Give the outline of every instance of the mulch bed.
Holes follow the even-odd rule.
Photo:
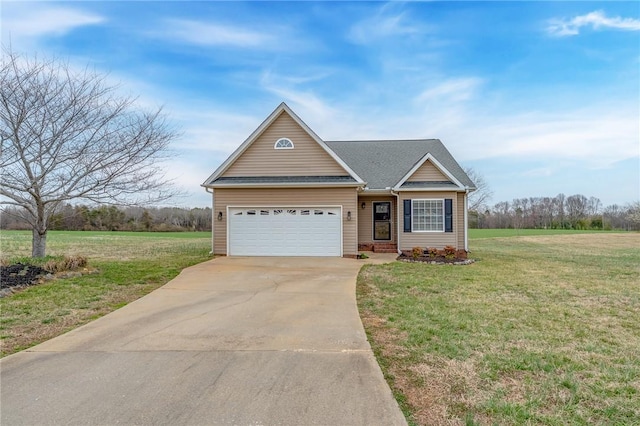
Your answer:
[[[420,256],[416,258],[402,254],[396,258],[398,261],[411,262],[416,262],[432,264],[439,264],[462,265],[468,265],[474,263],[475,261],[474,259],[452,258],[447,258],[443,256],[437,256],[433,257],[427,256]]]
[[[50,274],[45,270],[37,266],[21,264],[20,262],[9,266],[0,266],[0,297],[10,293],[13,290],[27,287],[33,285],[38,284],[41,278]]]

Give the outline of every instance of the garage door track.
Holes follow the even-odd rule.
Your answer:
[[[1,360],[1,421],[2,425],[33,424],[149,424],[341,425],[390,425],[406,423],[375,361],[358,316],[355,299],[355,280],[362,263],[356,260],[336,258],[218,258],[189,268],[167,285],[113,313],[64,335]]]

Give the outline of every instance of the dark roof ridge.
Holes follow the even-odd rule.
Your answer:
[[[350,143],[354,142],[356,143],[361,142],[359,143],[376,142],[426,142],[439,141],[442,143],[439,138],[431,138],[415,139],[376,139],[354,140],[324,140],[325,143]]]

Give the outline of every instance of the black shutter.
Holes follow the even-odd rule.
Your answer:
[[[445,199],[445,232],[453,232],[453,220],[452,203],[452,199]]]
[[[412,214],[411,209],[411,201],[409,198],[408,200],[404,200],[404,232],[411,232],[411,218]]]

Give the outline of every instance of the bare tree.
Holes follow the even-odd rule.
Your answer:
[[[581,194],[575,194],[567,197],[565,202],[566,210],[568,216],[572,226],[576,226],[577,222],[587,217],[588,211],[588,201],[587,197]]]
[[[482,207],[486,207],[488,201],[493,197],[493,192],[490,188],[489,185],[484,176],[471,167],[465,167],[464,170],[471,180],[475,185],[477,189],[469,194],[468,199],[468,209],[474,211],[480,211]]]
[[[135,107],[135,99],[117,95],[117,88],[106,84],[105,77],[89,70],[77,72],[66,63],[58,60],[43,60],[21,57],[5,47],[0,64],[0,130],[1,143],[0,160],[0,204],[22,207],[33,234],[32,257],[45,256],[48,224],[50,217],[62,203],[79,199],[96,203],[136,204],[163,201],[176,194],[173,186],[165,177],[160,161],[167,158],[167,146],[177,135],[167,122],[160,109],[147,113]]]
[[[635,201],[627,206],[627,212],[626,219],[630,224],[630,229],[640,229],[640,201]]]

